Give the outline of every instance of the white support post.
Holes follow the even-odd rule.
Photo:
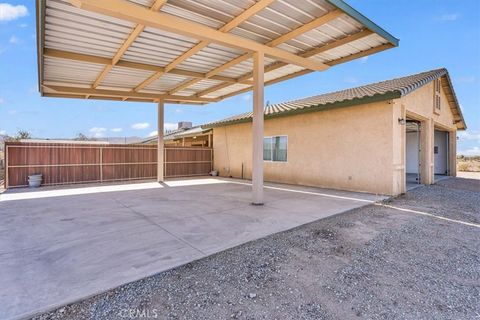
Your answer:
[[[264,181],[263,166],[263,149],[264,127],[264,54],[261,52],[255,52],[253,55],[253,118],[252,130],[253,136],[253,148],[252,171],[252,197],[254,206],[263,204],[263,185]]]
[[[157,137],[158,135],[157,142],[157,182],[164,182],[164,101],[160,100],[158,104],[157,113],[157,121],[158,119],[157,128],[158,132]]]

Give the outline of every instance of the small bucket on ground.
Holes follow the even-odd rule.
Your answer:
[[[29,187],[34,188],[36,188],[40,186],[42,181],[42,174],[36,174],[32,175],[29,175],[28,177],[28,181]]]

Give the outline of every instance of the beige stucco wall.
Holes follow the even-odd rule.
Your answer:
[[[428,184],[434,182],[433,167],[433,129],[441,129],[450,132],[450,174],[455,176],[456,130],[446,97],[442,90],[442,108],[440,114],[433,114],[433,82],[399,99],[296,115],[265,120],[264,136],[288,135],[288,162],[264,162],[264,178],[268,181],[394,195],[405,193],[406,138],[405,125],[399,124],[399,119],[413,118],[422,122],[422,160],[425,166],[422,182]],[[223,176],[241,178],[243,164],[243,178],[251,179],[252,139],[251,122],[214,128],[214,167]]]
[[[434,112],[434,82],[428,84],[396,101],[395,106],[396,110],[404,109],[406,117],[420,121],[422,129],[421,134],[421,160],[422,164],[421,169],[422,183],[429,184],[434,183],[434,156],[433,152],[434,140],[434,130],[440,130],[449,132],[449,170],[451,176],[456,176],[456,138],[457,132],[456,125],[452,124],[454,119],[448,102],[443,87],[441,89],[441,109],[438,114]],[[403,148],[405,136],[400,140],[395,140],[397,145],[396,148]],[[398,132],[393,134],[398,135]]]
[[[265,136],[288,135],[288,162],[264,162],[264,172],[265,180],[286,183],[388,194],[393,192],[392,160],[393,154],[392,126],[394,125],[391,105],[386,101],[353,107],[333,109],[332,110],[271,119],[265,121]],[[214,129],[214,166],[221,176],[229,176],[240,178],[242,174],[242,163],[244,168],[243,178],[251,179],[252,138],[251,123],[244,123]]]
[[[419,89],[401,98],[401,104],[405,105],[409,113],[415,114],[422,119],[432,119],[437,127],[441,126],[449,130],[455,130],[455,126],[453,123],[453,118],[443,87],[441,90],[441,109],[440,114],[436,114],[433,112],[434,108],[433,100],[434,92],[434,88],[433,81]]]

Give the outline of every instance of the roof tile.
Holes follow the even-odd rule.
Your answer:
[[[277,104],[270,105],[265,108],[264,114],[267,116],[273,116],[291,112],[296,110],[312,108],[312,111],[319,111],[333,104],[351,100],[359,100],[369,98],[376,96],[384,96],[387,100],[392,94],[400,97],[406,95],[428,83],[438,78],[449,74],[445,68],[441,68],[408,76],[379,82],[329,93],[319,95]],[[252,111],[234,116],[207,124],[201,127],[213,127],[248,121],[252,118]]]

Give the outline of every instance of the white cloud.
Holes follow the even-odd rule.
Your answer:
[[[94,127],[89,130],[89,131],[92,135],[92,136],[96,138],[103,137],[107,129],[102,127]]]
[[[113,128],[111,129],[110,130],[110,131],[115,132],[121,132],[124,130],[121,128]]]
[[[33,85],[28,89],[28,93],[31,94],[36,94],[38,91],[38,87],[37,85]]]
[[[0,21],[11,21],[28,15],[28,9],[23,5],[18,5],[14,6],[8,3],[0,3]]]
[[[137,130],[141,130],[146,129],[150,127],[150,124],[145,122],[146,123],[136,123],[131,126],[131,128]]]
[[[454,82],[459,83],[472,83],[476,81],[474,80],[476,80],[474,76],[462,76],[464,77],[459,77],[455,79],[456,81]]]
[[[184,113],[184,110],[180,108],[178,108],[174,110],[175,113],[180,114]]]
[[[344,80],[347,83],[353,84],[358,83],[358,79],[352,76],[347,76],[349,77],[345,77]]]
[[[241,100],[248,101],[252,99],[252,95],[249,93],[246,94],[241,97],[243,99]]]
[[[17,114],[17,110],[11,109],[12,110],[8,110],[8,114],[13,115]]]
[[[9,43],[12,44],[17,44],[19,43],[19,39],[14,35],[12,35],[9,40]]]
[[[6,135],[6,133],[7,135],[6,130],[0,130],[0,135]]]
[[[476,146],[471,148],[470,148],[463,151],[459,151],[458,154],[466,156],[480,156],[480,147]]]
[[[365,64],[368,60],[369,58],[370,57],[366,56],[359,59],[359,60],[361,64]]]
[[[19,25],[19,27],[24,28],[28,27],[28,24],[27,23],[23,23]]]
[[[176,123],[164,123],[164,129],[165,131],[169,131],[174,130],[178,128],[178,124]]]
[[[0,104],[3,104],[5,102],[3,98],[0,98]]]
[[[459,14],[455,13],[450,13],[452,14],[444,14],[438,17],[437,18],[438,21],[449,21],[447,22],[455,21],[459,18]]]
[[[467,131],[459,131],[457,134],[459,138],[459,140],[464,141],[474,141],[478,143],[480,143],[480,131],[471,131],[473,132]]]
[[[164,132],[173,131],[171,130],[176,130],[178,128],[178,124],[174,123],[164,123]],[[157,130],[150,132],[148,136],[151,137],[156,136],[158,132]]]

